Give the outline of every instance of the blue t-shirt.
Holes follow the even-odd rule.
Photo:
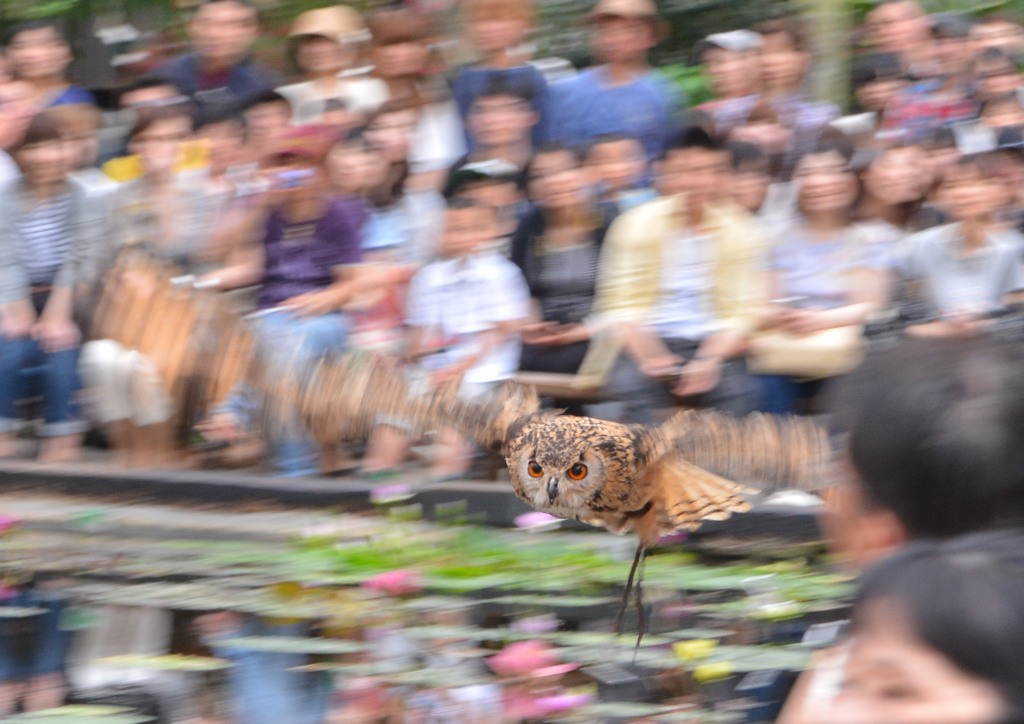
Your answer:
[[[626,85],[608,85],[605,81],[606,68],[602,66],[585,71],[571,79],[554,84],[552,90],[554,111],[551,126],[553,139],[575,145],[586,144],[600,136],[610,134],[621,134],[637,139],[643,145],[649,162],[658,159],[671,135],[677,128],[677,112],[683,108],[685,100],[671,83],[652,70]]]
[[[453,93],[466,133],[467,147],[471,153],[474,148],[468,129],[468,116],[471,105],[494,79],[502,79],[511,89],[525,89],[532,97],[532,104],[538,115],[538,121],[532,132],[532,141],[535,148],[549,139],[549,125],[551,109],[550,94],[547,83],[542,73],[531,64],[509,68],[501,69],[466,66],[460,70],[453,84]]]
[[[67,88],[49,103],[49,107],[55,107],[63,105],[82,104],[96,105],[96,101],[94,97],[88,90],[76,85],[72,85]]]

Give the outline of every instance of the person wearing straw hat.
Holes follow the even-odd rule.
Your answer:
[[[301,73],[303,80],[277,89],[292,105],[295,125],[321,122],[325,113],[340,104],[351,113],[364,117],[372,113],[388,96],[387,86],[381,80],[365,77],[353,77],[350,72],[358,59],[360,45],[368,36],[363,17],[355,10],[343,4],[308,11],[297,17],[289,32],[288,56]]]
[[[647,54],[667,33],[668,26],[660,17],[652,0],[602,0],[586,18],[591,30],[591,43],[594,55],[602,63],[553,88],[555,110],[552,131],[563,142],[586,145],[598,137],[610,134],[624,135],[641,141],[648,161],[659,158],[676,125],[677,115],[685,103],[678,91],[653,71],[647,61]]]

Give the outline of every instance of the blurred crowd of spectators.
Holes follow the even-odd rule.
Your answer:
[[[187,25],[193,50],[120,90],[118,110],[99,110],[91,93],[68,78],[72,49],[54,22],[37,21],[10,28],[0,65],[0,456],[13,455],[19,401],[38,391],[42,461],[75,460],[85,430],[99,424],[117,449],[169,450],[175,406],[159,363],[109,337],[95,311],[109,275],[127,249],[142,250],[207,289],[230,292],[249,313],[261,349],[299,361],[353,349],[370,349],[400,360],[425,385],[460,378],[462,394],[480,394],[522,371],[592,379],[611,417],[645,423],[678,404],[733,412],[812,413],[823,386],[857,366],[872,338],[981,336],[1014,311],[1022,249],[1024,149],[1021,58],[1024,30],[1011,16],[927,15],[915,0],[884,0],[868,13],[862,32],[867,51],[853,58],[854,114],[807,95],[814,46],[796,17],[710,35],[694,49],[715,97],[695,107],[646,58],[667,30],[651,0],[603,0],[586,16],[596,65],[552,78],[528,54],[534,12],[527,0],[466,0],[457,24],[476,60],[452,64],[433,19],[408,8],[377,10],[365,18],[342,4],[310,11],[294,20],[286,55],[295,76],[286,84],[250,56],[260,29],[257,9],[241,0],[209,0],[200,4]],[[253,390],[238,389],[197,427],[208,440],[236,439],[253,423]],[[383,422],[366,449],[363,471],[380,474],[402,466],[410,440],[401,425]],[[271,444],[275,468],[286,475],[315,472],[317,457],[304,433]],[[432,471],[442,478],[465,473],[469,450],[453,433]]]

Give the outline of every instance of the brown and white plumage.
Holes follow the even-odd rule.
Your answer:
[[[630,426],[599,419],[561,415],[541,410],[534,391],[509,381],[485,395],[469,400],[458,397],[455,383],[416,395],[396,365],[370,353],[350,353],[336,360],[322,360],[310,371],[289,375],[279,383],[294,391],[274,397],[293,402],[313,436],[323,445],[367,437],[374,425],[385,419],[400,420],[411,430],[424,431],[444,425],[454,427],[468,438],[503,455],[511,474],[514,493],[534,508],[562,518],[575,519],[619,533],[636,533],[644,547],[652,544],[661,536],[698,527],[703,520],[721,520],[750,507],[744,496],[757,491],[734,480],[764,488],[780,482],[805,487],[817,477],[828,450],[826,434],[811,420],[754,415],[739,419],[708,411],[685,410],[654,427]]]

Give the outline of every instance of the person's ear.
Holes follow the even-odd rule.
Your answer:
[[[895,514],[886,509],[869,504],[859,484],[853,480],[846,480],[828,491],[825,508],[820,519],[821,527],[832,551],[854,567],[861,568],[886,555],[904,544],[907,539],[906,530]]]

